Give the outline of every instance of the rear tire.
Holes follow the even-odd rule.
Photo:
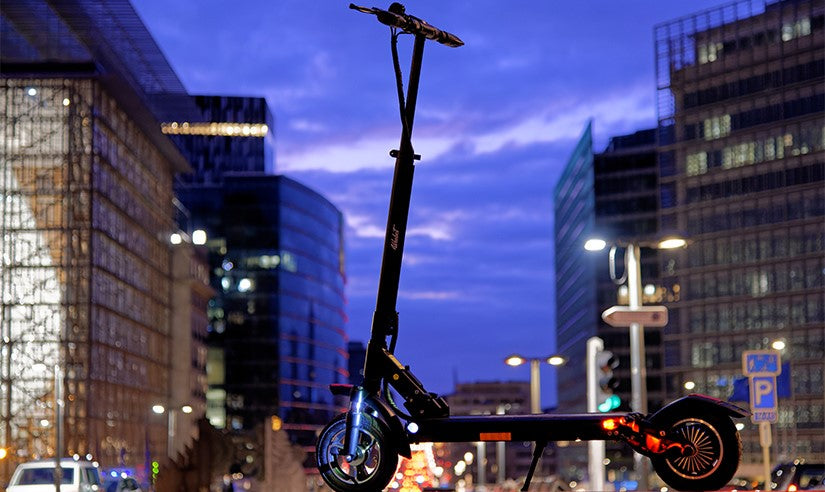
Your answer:
[[[741,442],[739,434],[730,418],[719,413],[702,415],[689,414],[684,408],[663,416],[653,422],[656,426],[671,435],[676,435],[690,442],[696,450],[691,456],[679,457],[656,455],[651,457],[651,462],[657,474],[667,485],[677,490],[692,491],[703,491],[720,489],[732,479],[739,465],[741,454]]]
[[[346,433],[346,414],[341,414],[333,419],[323,430],[316,445],[316,463],[322,478],[336,492],[378,491],[384,489],[394,476],[398,463],[397,447],[388,438],[390,432],[385,423],[367,414],[361,416],[367,422],[359,436],[358,455],[351,463],[338,454],[344,450],[344,437]]]

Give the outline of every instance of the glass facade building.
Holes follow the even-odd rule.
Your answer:
[[[574,150],[555,188],[554,199],[556,314],[556,350],[572,362],[558,367],[558,411],[568,413],[586,411],[586,392],[583,384],[585,380],[586,340],[596,334],[597,321],[596,302],[596,268],[583,247],[584,243],[594,233],[596,200],[595,193],[591,125],[588,124]]]
[[[664,282],[671,290],[680,287],[681,296],[669,304],[670,322],[664,330],[666,390],[669,399],[685,393],[685,383],[696,391],[726,399],[732,394],[733,380],[741,375],[743,350],[781,348],[783,361],[790,362],[791,398],[780,398],[778,422],[773,427],[772,462],[802,459],[825,461],[825,389],[822,376],[825,371],[825,113],[825,2],[818,0],[770,2],[740,1],[655,27],[657,74],[661,227],[684,230],[692,244],[660,265]],[[747,421],[742,432],[745,467],[753,463],[756,476],[762,459],[757,426]]]
[[[178,179],[179,185],[220,184],[225,174],[256,172],[274,173],[274,119],[264,97],[204,96],[182,96],[196,108],[198,113],[193,122],[182,119],[185,113],[177,113],[178,104],[169,105],[164,115],[166,120],[161,126],[163,133],[169,135],[187,157],[195,172],[180,175]]]
[[[167,402],[170,387],[171,321],[176,314],[169,233],[174,230],[173,173],[189,170],[186,161],[159,129],[151,110],[150,91],[182,89],[179,82],[147,35],[128,2],[112,2],[103,10],[81,0],[69,6],[42,2],[4,2],[0,5],[2,45],[0,52],[0,296],[0,444],[11,454],[2,463],[1,483],[17,462],[48,456],[90,455],[104,467],[120,464],[138,469],[166,455],[167,421],[151,414],[152,404]],[[136,55],[141,58],[125,68],[122,60]],[[116,10],[123,23],[109,23]]]
[[[178,222],[188,233],[199,229],[206,232],[211,282],[217,294],[209,304],[209,342],[214,371],[207,396],[211,423],[246,436],[277,414],[293,442],[302,445],[310,454],[314,449],[315,433],[342,409],[333,400],[328,384],[348,382],[345,322],[343,217],[336,207],[318,193],[287,177],[272,174],[272,117],[264,99],[216,96],[190,96],[201,112],[199,120],[176,121],[168,116],[162,127],[192,163],[195,172],[178,180],[175,193],[189,214]]]

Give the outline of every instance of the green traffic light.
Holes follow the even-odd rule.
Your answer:
[[[600,412],[608,412],[615,409],[619,407],[621,403],[621,398],[617,395],[614,394],[609,396],[601,403],[597,407]]]

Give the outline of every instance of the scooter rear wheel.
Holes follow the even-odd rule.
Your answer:
[[[344,437],[346,433],[346,413],[335,417],[323,430],[316,444],[316,462],[322,478],[335,492],[349,492],[383,490],[393,477],[398,464],[398,456],[396,448],[388,439],[389,431],[385,423],[366,414],[361,417],[367,421],[360,433],[357,448],[357,455],[354,460],[348,461],[340,455],[344,449]]]
[[[739,434],[730,418],[724,415],[689,415],[684,410],[667,416],[654,424],[669,434],[688,441],[693,449],[689,455],[685,456],[660,455],[651,457],[651,462],[657,474],[669,486],[678,490],[716,490],[725,485],[734,475],[738,467],[741,455],[741,442]]]

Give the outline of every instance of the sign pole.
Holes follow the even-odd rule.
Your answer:
[[[773,350],[752,350],[743,352],[742,356],[743,374],[748,376],[750,396],[751,420],[759,425],[759,434],[763,457],[763,470],[766,490],[770,490],[771,480],[770,447],[772,443],[771,422],[776,422],[778,418],[778,394],[776,377],[781,373],[781,357],[779,351]]]
[[[763,457],[763,470],[765,477],[765,488],[770,489],[771,479],[770,452],[770,447],[772,444],[771,423],[766,421],[759,424],[760,443],[762,447]]]

